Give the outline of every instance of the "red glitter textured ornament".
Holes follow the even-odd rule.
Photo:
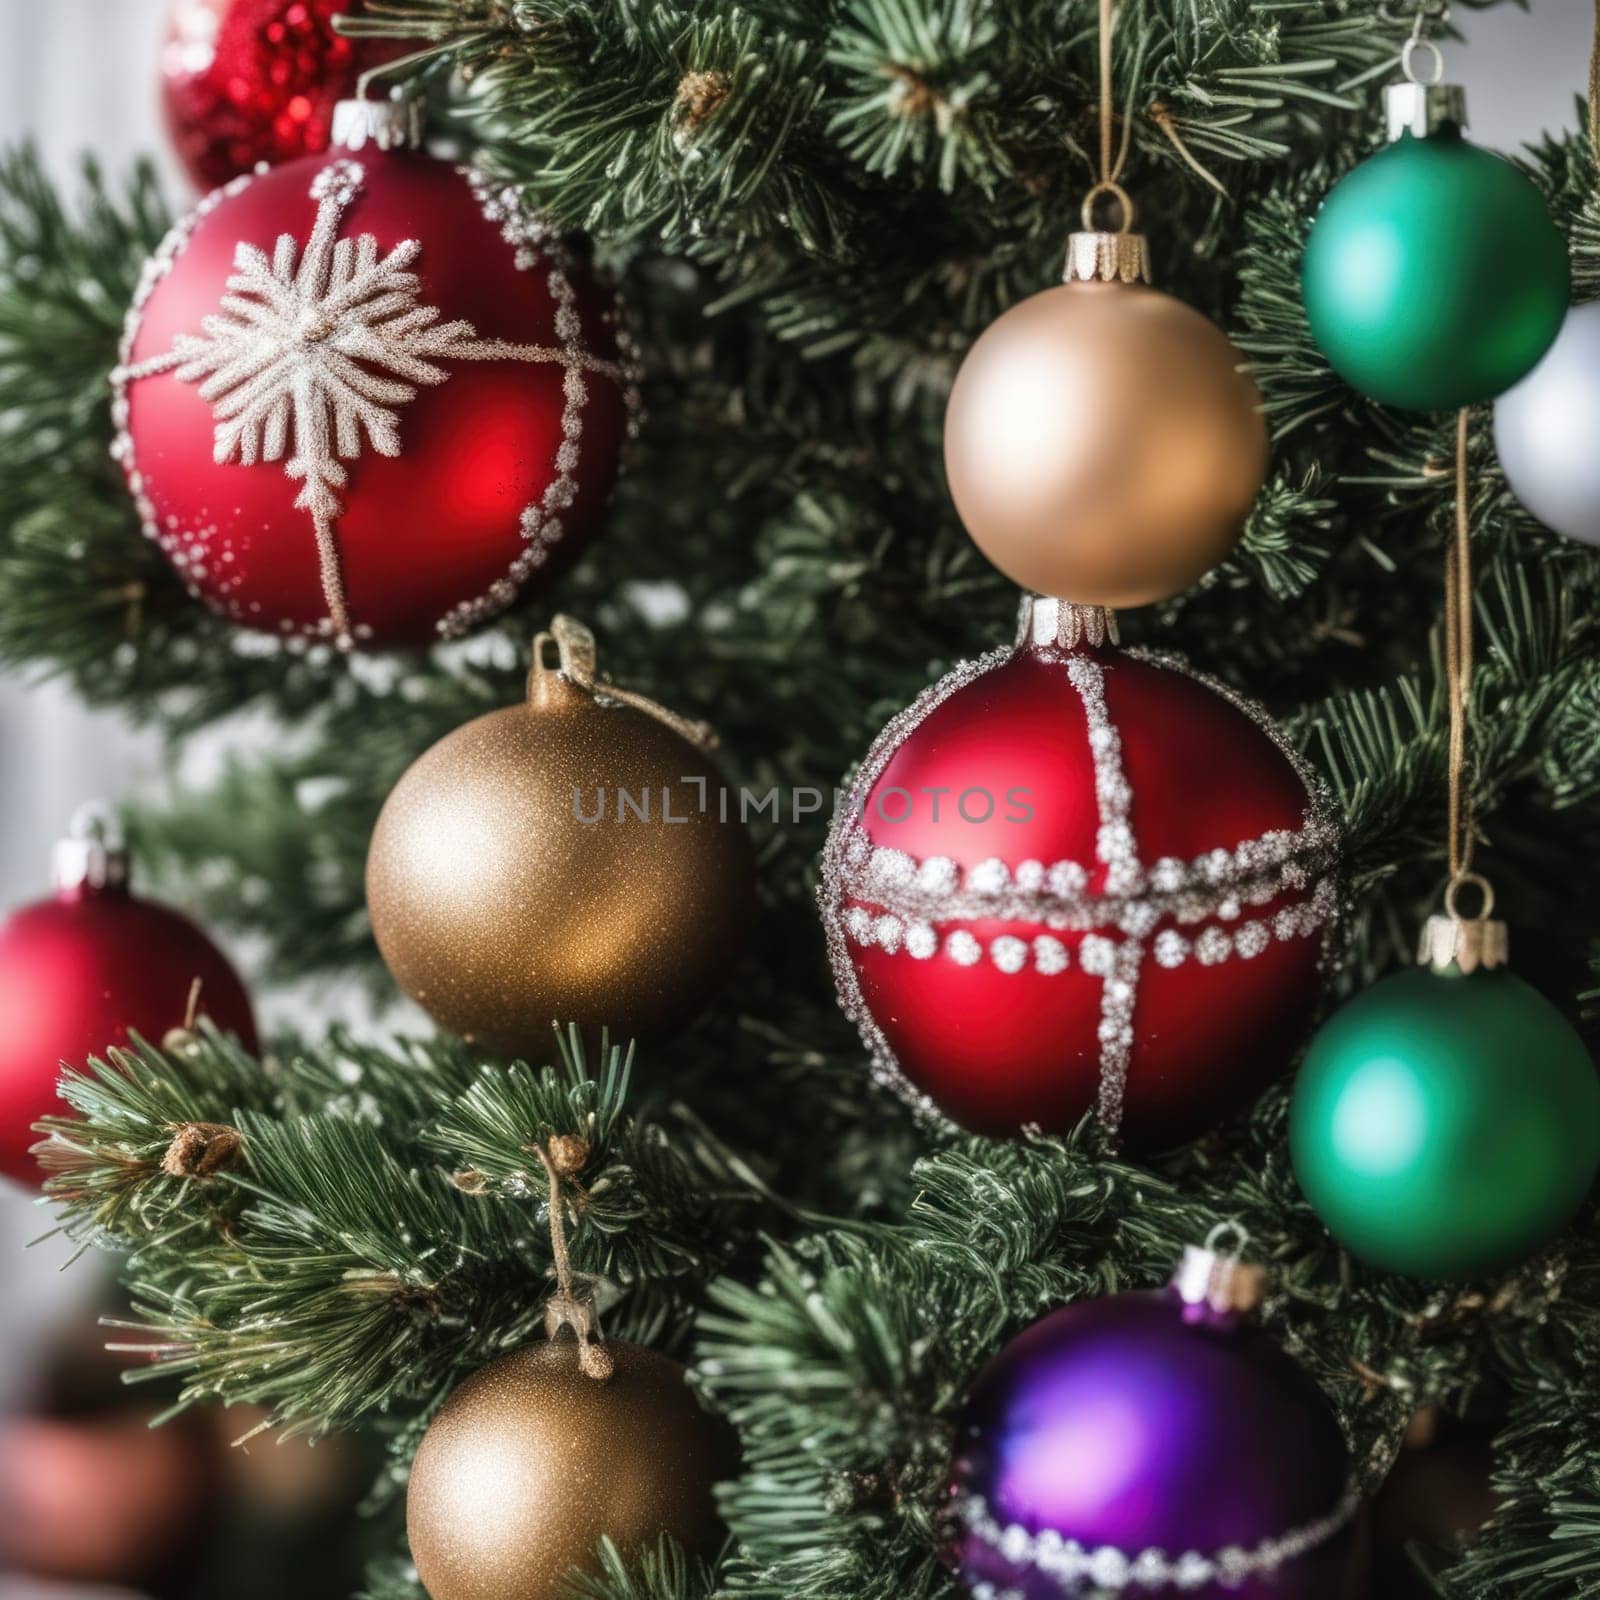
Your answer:
[[[85,807],[74,820],[71,836],[56,847],[56,895],[16,910],[0,926],[0,1163],[0,1171],[23,1183],[38,1183],[41,1174],[28,1149],[38,1140],[31,1125],[44,1116],[65,1113],[56,1091],[62,1063],[81,1068],[89,1057],[128,1043],[130,1030],[155,1043],[187,1021],[191,992],[198,981],[198,1010],[254,1052],[256,1037],[249,999],[233,968],[199,928],[176,911],[129,892],[126,859],[107,818],[95,807]]]
[[[885,729],[860,772],[825,849],[821,902],[843,1006],[861,1028],[881,1077],[917,1104],[978,1132],[1066,1131],[1089,1109],[1130,1142],[1150,1148],[1191,1138],[1243,1106],[1287,1066],[1309,1023],[1321,988],[1322,933],[1332,918],[1337,835],[1313,778],[1256,708],[1168,660],[1117,650],[1106,637],[1106,615],[1031,597],[1017,646],[955,669]]]
[[[148,266],[127,321],[121,363],[113,375],[119,455],[146,528],[196,595],[236,622],[293,638],[332,638],[342,645],[413,646],[463,633],[510,603],[535,570],[547,575],[579,548],[614,480],[634,394],[612,304],[512,192],[420,151],[421,107],[415,102],[345,102],[339,112],[335,151],[226,184],[177,227]]]
[[[351,10],[350,0],[173,0],[161,61],[163,110],[174,150],[197,188],[207,191],[265,162],[273,165],[328,149],[336,103],[354,93],[360,73],[399,57],[406,46],[395,41],[349,40],[335,32],[332,19]]]

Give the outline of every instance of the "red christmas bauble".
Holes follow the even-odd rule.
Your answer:
[[[243,626],[364,646],[413,646],[466,631],[508,604],[528,577],[576,553],[615,477],[632,396],[612,302],[510,192],[408,146],[421,130],[417,104],[347,102],[340,108],[339,149],[225,185],[176,228],[148,268],[129,318],[116,383],[117,450],[146,527],[195,594]]]
[[[1287,1066],[1311,1021],[1320,990],[1323,939],[1336,899],[1330,874],[1338,838],[1313,778],[1256,708],[1172,662],[1091,642],[1080,630],[1100,621],[1053,601],[1028,601],[1020,644],[954,670],[885,728],[859,774],[827,844],[821,900],[843,1006],[860,1027],[882,1077],[917,1103],[977,1132],[1066,1131],[1091,1109],[1134,1144],[1156,1147],[1195,1136],[1245,1104]]]
[[[131,1031],[156,1044],[187,1019],[192,987],[199,980],[198,1009],[253,1052],[257,1043],[250,1001],[234,969],[200,929],[176,910],[132,894],[126,883],[126,857],[103,840],[98,819],[87,813],[58,849],[56,895],[13,911],[0,928],[0,1171],[22,1183],[38,1183],[41,1174],[29,1150],[38,1138],[31,1126],[42,1117],[66,1113],[56,1091],[62,1063],[81,1069],[90,1056],[127,1043]]]
[[[360,72],[397,58],[407,47],[404,41],[351,40],[335,32],[332,19],[353,9],[349,0],[173,0],[161,57],[162,108],[175,153],[198,188],[208,190],[263,163],[274,164],[327,150],[336,103],[354,93]]]

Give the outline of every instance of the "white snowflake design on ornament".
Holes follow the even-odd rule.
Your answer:
[[[623,364],[585,350],[572,286],[558,261],[549,274],[560,344],[548,346],[481,338],[467,320],[443,321],[440,309],[421,302],[422,281],[411,269],[421,254],[421,242],[408,238],[382,255],[374,234],[339,237],[344,214],[361,193],[364,171],[359,162],[337,158],[317,172],[309,191],[319,208],[304,250],[292,234],[279,235],[270,258],[259,246],[240,240],[218,312],[202,318],[200,334],[179,334],[168,352],[114,369],[121,454],[132,455],[125,431],[127,384],[163,372],[195,385],[215,417],[214,460],[246,466],[282,461],[287,476],[303,484],[294,504],[311,515],[329,628],[342,648],[354,642],[335,530],[348,477],[344,463],[359,458],[364,445],[386,457],[401,455],[400,412],[425,387],[448,381],[446,362],[508,360],[564,367],[563,439],[544,505],[530,506],[523,516],[523,534],[551,542],[562,530],[546,513],[573,500],[585,375],[592,372],[619,383],[632,410],[634,374]],[[484,601],[459,607],[439,627],[447,637],[506,601],[537,560],[529,560]],[[487,217],[504,221],[507,240],[522,247],[533,241],[526,217],[491,204],[475,174],[468,175]],[[130,347],[144,299],[189,236],[186,228],[170,238],[134,305],[123,349]],[[518,266],[530,265],[529,254],[519,251]],[[148,531],[154,520],[141,499]],[[218,195],[239,193],[241,181]]]

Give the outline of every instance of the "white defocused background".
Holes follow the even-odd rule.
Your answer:
[[[139,151],[161,158],[174,199],[182,200],[184,185],[163,151],[157,110],[156,61],[166,0],[0,0],[0,143],[30,136],[41,148],[52,174],[70,182],[80,152],[94,151],[114,174]],[[0,679],[0,909],[45,891],[49,848],[77,804],[94,795],[116,796],[161,776],[166,756],[157,739],[131,731],[115,716],[86,714],[60,688]],[[1467,44],[1447,49],[1448,76],[1467,85],[1474,136],[1482,143],[1507,147],[1577,121],[1574,97],[1584,90],[1594,17],[1590,0],[1531,0],[1531,10],[1457,11]],[[58,1319],[95,1282],[92,1271],[56,1272],[66,1253],[57,1244],[23,1253],[20,1245],[45,1229],[47,1218],[25,1195],[0,1183],[0,1411],[23,1379],[33,1332]]]

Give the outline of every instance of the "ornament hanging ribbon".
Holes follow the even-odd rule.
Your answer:
[[[1119,181],[1128,155],[1132,118],[1124,115],[1120,147],[1114,139],[1115,112],[1112,77],[1115,16],[1114,0],[1099,0],[1099,152],[1098,177],[1085,194],[1081,205],[1080,228],[1069,235],[1063,282],[1148,282],[1148,255],[1144,236],[1132,231],[1136,215],[1134,203]],[[1103,200],[1115,200],[1120,212],[1115,232],[1101,227],[1096,220],[1097,204]]]
[[[701,750],[709,752],[717,748],[718,738],[708,723],[683,717],[640,693],[624,689],[598,676],[596,638],[587,626],[566,614],[557,614],[549,630],[540,632],[534,638],[527,684],[527,697],[532,704],[540,704],[547,681],[557,675],[599,700],[624,704],[649,715]],[[547,647],[554,644],[559,662],[553,669],[547,659]]]
[[[1589,66],[1588,95],[1588,132],[1591,160],[1600,167],[1600,0],[1596,0],[1596,13],[1595,30]]]
[[[1474,844],[1467,722],[1473,661],[1473,633],[1468,460],[1469,409],[1462,408],[1457,417],[1455,476],[1455,510],[1453,538],[1447,549],[1445,573],[1445,648],[1449,718],[1447,844],[1451,891],[1469,876]]]
[[[1131,231],[1136,215],[1133,201],[1119,182],[1128,156],[1131,132],[1131,117],[1124,117],[1121,144],[1114,149],[1115,109],[1113,87],[1113,43],[1116,17],[1114,0],[1100,0],[1098,28],[1099,74],[1098,126],[1099,130],[1099,179],[1085,195],[1082,205],[1082,225],[1085,231],[1094,231],[1094,210],[1098,199],[1109,198],[1116,200],[1121,208],[1120,235]]]
[[[1453,528],[1446,552],[1444,634],[1446,695],[1449,724],[1447,754],[1447,857],[1449,877],[1444,896],[1445,915],[1428,917],[1419,945],[1418,962],[1441,971],[1455,964],[1463,973],[1504,964],[1507,952],[1506,924],[1493,920],[1494,892],[1487,878],[1473,870],[1474,832],[1470,738],[1471,690],[1474,657],[1469,468],[1468,461],[1470,410],[1462,407],[1457,416],[1454,482],[1455,502]],[[1476,917],[1465,918],[1459,906],[1460,891],[1469,886],[1477,889],[1482,900]]]
[[[1132,230],[1136,209],[1120,181],[1127,162],[1131,139],[1133,116],[1124,113],[1120,145],[1114,141],[1113,45],[1115,29],[1115,0],[1100,0],[1098,27],[1099,71],[1098,121],[1099,129],[1099,179],[1084,198],[1082,214],[1084,230],[1092,230],[1094,205],[1101,198],[1116,198],[1122,209],[1122,222],[1118,232],[1125,235]],[[1147,113],[1186,165],[1221,196],[1227,198],[1227,187],[1198,159],[1182,137],[1171,109],[1160,100],[1150,103]]]
[[[580,1371],[599,1382],[612,1377],[616,1364],[604,1344],[597,1310],[589,1289],[579,1287],[572,1266],[566,1233],[565,1212],[570,1190],[581,1194],[577,1179],[589,1157],[588,1143],[576,1135],[555,1135],[544,1145],[535,1144],[530,1148],[543,1167],[549,1182],[548,1208],[553,1261],[557,1282],[556,1293],[547,1301],[545,1319],[547,1338],[555,1338],[563,1327],[570,1328],[578,1340]]]

